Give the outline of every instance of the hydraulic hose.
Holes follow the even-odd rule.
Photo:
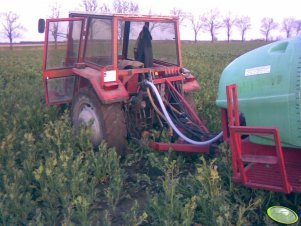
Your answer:
[[[223,132],[221,132],[216,136],[209,140],[205,141],[196,141],[189,138],[184,135],[176,126],[171,119],[167,111],[160,95],[156,87],[152,82],[146,81],[146,84],[150,86],[154,93],[159,103],[164,115],[165,115],[166,119],[169,124],[178,135],[187,142],[191,144],[202,146],[206,146],[216,141],[222,137],[223,136]]]
[[[167,121],[167,119],[165,117],[160,111],[155,104],[151,95],[149,88],[147,88],[147,93],[149,98],[152,105],[155,110],[159,115],[160,116],[165,120]]]

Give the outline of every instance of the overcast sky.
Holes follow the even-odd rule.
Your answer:
[[[164,15],[168,14],[173,7],[180,8],[184,11],[197,15],[201,15],[204,13],[216,8],[224,15],[229,12],[236,16],[249,16],[251,19],[252,28],[246,33],[246,39],[264,38],[259,32],[260,26],[260,22],[263,17],[272,17],[276,21],[280,23],[284,18],[288,18],[290,17],[301,20],[300,0],[288,0],[284,1],[266,0],[183,0],[131,0],[134,2],[138,3],[140,8],[140,12],[146,14],[151,10],[153,14],[160,14]],[[11,11],[17,13],[20,17],[21,24],[27,29],[22,38],[16,41],[25,40],[43,40],[44,35],[38,34],[37,29],[37,23],[39,18],[48,18],[51,13],[51,5],[57,2],[61,7],[61,17],[68,17],[68,12],[75,10],[84,10],[81,6],[82,0],[0,0],[0,12],[6,12]],[[193,35],[187,27],[181,26],[181,35],[182,39],[193,39]],[[210,39],[209,35],[200,32],[198,39],[202,40],[206,39]],[[217,36],[219,40],[225,39],[225,31],[220,31]],[[100,4],[105,3],[111,5],[112,0],[99,0]],[[233,38],[239,39],[240,37],[238,33],[234,31]],[[285,34],[274,33],[274,37]],[[7,41],[1,36],[0,41]]]

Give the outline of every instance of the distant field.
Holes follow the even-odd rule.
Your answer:
[[[71,127],[68,113],[57,107],[49,107],[45,105],[42,77],[42,46],[15,46],[11,52],[7,47],[0,46],[0,225],[160,225],[181,226],[202,225],[206,226],[225,225],[272,225],[265,212],[268,206],[283,204],[296,210],[301,209],[301,196],[296,194],[289,196],[264,191],[248,189],[232,183],[231,176],[231,152],[225,144],[220,146],[221,153],[218,157],[172,153],[156,153],[144,147],[130,144],[130,154],[120,160],[114,150],[107,148],[104,143],[97,152],[89,145],[87,132],[83,131],[79,139],[75,139]],[[215,105],[219,77],[224,67],[241,54],[264,44],[264,42],[235,42],[231,43],[221,42],[212,43],[208,42],[190,43],[186,42],[182,45],[184,65],[196,75],[202,87],[202,91],[195,94],[198,113],[205,121],[211,131],[220,131],[220,111]]]
[[[14,48],[15,47],[19,47],[32,46],[38,47],[39,46],[43,46],[43,43],[13,43]],[[3,47],[10,47],[10,44],[8,43],[0,43],[0,48]]]

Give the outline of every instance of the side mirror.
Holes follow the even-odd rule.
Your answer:
[[[38,32],[40,33],[44,33],[45,29],[45,20],[43,19],[39,19],[38,24]]]

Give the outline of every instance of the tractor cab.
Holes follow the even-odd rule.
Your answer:
[[[139,78],[138,74],[151,74],[156,78],[168,77],[176,75],[182,75],[182,71],[188,71],[182,68],[182,63],[178,21],[176,17],[160,17],[125,15],[102,15],[87,13],[83,13],[71,12],[70,18],[58,19],[47,19],[46,24],[45,46],[44,57],[44,77],[46,92],[46,99],[48,104],[59,104],[71,101],[75,90],[72,89],[75,79],[74,72],[74,68],[81,70],[85,68],[88,70],[92,69],[100,71],[106,71],[105,75],[102,79],[103,86],[112,88],[119,79],[128,90],[129,93],[135,93]],[[128,97],[124,93],[120,93],[120,96],[111,100],[105,98],[101,100],[106,102],[116,101],[116,98],[121,100]],[[58,90],[58,83],[64,83],[63,80],[67,80],[70,88]],[[195,91],[199,89],[198,83],[194,82],[192,87],[185,87],[186,91]],[[190,81],[194,80],[194,76],[188,76]]]
[[[71,12],[68,18],[46,19],[43,73],[46,101],[50,105],[55,105],[71,103],[71,112],[73,125],[78,132],[82,125],[91,124],[92,133],[91,142],[96,146],[103,140],[107,141],[110,146],[114,146],[120,150],[124,150],[126,138],[142,141],[148,140],[147,144],[155,150],[166,151],[171,148],[178,151],[201,152],[208,152],[212,142],[219,139],[221,135],[215,140],[197,114],[192,92],[200,91],[200,86],[195,77],[182,64],[180,35],[178,18],[171,16],[153,16],[117,14],[107,15],[93,13]],[[168,133],[167,138],[163,143],[161,138],[166,137]]]

